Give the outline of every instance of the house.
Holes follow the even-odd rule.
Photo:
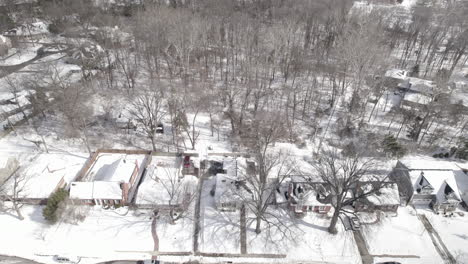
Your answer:
[[[454,162],[442,161],[435,159],[422,157],[422,158],[399,161],[390,175],[390,178],[397,183],[400,195],[404,203],[410,203],[416,206],[428,206],[437,212],[445,212],[454,211],[462,200],[460,194],[465,192],[468,188],[468,181],[462,179],[465,177],[463,172]]]
[[[354,207],[356,211],[361,212],[373,212],[377,210],[387,212],[396,212],[401,202],[400,200],[397,183],[385,183],[380,187],[378,191],[371,194],[354,202]],[[367,182],[359,184],[354,193],[356,197],[372,188],[371,184],[381,184],[377,182]]]
[[[28,23],[23,24],[11,29],[4,33],[4,35],[10,38],[14,41],[19,40],[37,40],[42,38],[46,36],[49,32],[48,28],[48,24],[44,21],[40,20],[35,20],[34,22]]]
[[[8,54],[9,49],[12,47],[12,43],[9,38],[2,35],[0,35],[0,56],[4,56]]]
[[[183,156],[172,153],[162,153],[164,154],[153,155],[148,165],[140,185],[135,196],[135,204],[138,208],[155,209],[183,209],[189,205],[196,193],[198,182],[197,176],[182,173],[183,169]]]
[[[221,211],[235,211],[239,209],[242,205],[243,201],[241,192],[244,191],[241,180],[226,174],[220,173],[216,175],[215,194],[215,204],[217,209]]]
[[[126,205],[131,203],[143,173],[150,158],[150,151],[112,150],[97,150],[89,159],[87,163],[78,176],[76,181],[72,182],[70,186],[70,198],[74,204],[99,205],[107,206],[114,205]]]
[[[245,199],[250,196],[246,181],[248,171],[247,167],[252,167],[252,163],[243,157],[223,157],[221,173],[217,173],[215,185],[213,187],[214,197],[216,208],[221,211],[235,211],[241,207]]]
[[[10,171],[14,169],[18,171],[17,175],[12,175],[4,182],[3,186],[7,197],[12,197],[26,204],[46,204],[48,199],[53,192],[60,188],[68,188],[69,185],[75,178],[85,162],[86,158],[79,155],[59,154],[48,154],[44,153],[25,159],[20,167],[13,161],[11,164],[12,168],[8,169]]]
[[[309,212],[314,212],[323,214],[329,212],[331,208],[330,200],[326,194],[327,192],[325,182],[318,180],[313,181],[310,177],[292,176],[284,180],[282,184],[275,190],[275,204],[291,211],[298,217],[303,217]]]
[[[463,163],[457,162],[456,165],[459,169],[454,171],[455,178],[457,183],[457,186],[459,191],[460,197],[465,206],[465,208],[467,208],[468,202],[468,162]]]

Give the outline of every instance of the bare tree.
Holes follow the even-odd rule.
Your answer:
[[[162,91],[157,88],[151,88],[140,94],[135,96],[131,103],[131,109],[129,109],[129,112],[134,119],[140,124],[143,130],[146,135],[151,141],[154,152],[156,149],[155,139],[157,127],[160,123],[165,114],[163,107],[163,98]]]
[[[187,216],[190,212],[190,206],[196,196],[196,183],[192,180],[195,176],[186,175],[188,176],[182,175],[181,170],[159,167],[154,170],[158,170],[158,173],[152,173],[151,178],[159,188],[155,188],[158,192],[162,189],[163,194],[157,194],[158,197],[165,197],[162,201],[158,200],[153,197],[149,197],[149,202],[154,203],[158,203],[168,207],[168,215],[169,215],[171,224],[175,224],[176,221]]]
[[[16,171],[7,181],[0,186],[0,198],[4,204],[4,202],[11,202],[11,208],[5,208],[7,209],[11,209],[15,211],[19,220],[24,220],[21,210],[22,206],[23,206],[22,199],[24,197],[25,187],[27,180],[24,174],[22,174]]]
[[[381,178],[375,177],[368,179],[376,164],[374,159],[368,158],[364,158],[362,153],[353,153],[348,156],[344,156],[336,150],[323,150],[314,158],[315,162],[312,164],[325,186],[329,193],[327,198],[331,200],[331,204],[334,210],[328,231],[333,234],[337,233],[336,225],[340,214],[345,206],[351,205],[355,201],[375,193],[381,189],[386,183],[386,177]],[[367,182],[370,180],[375,182],[363,192],[356,196],[348,196],[363,182]]]
[[[283,221],[277,221],[277,215],[270,213],[268,209],[275,194],[275,191],[284,180],[291,175],[294,166],[289,154],[281,151],[273,151],[266,153],[260,152],[256,153],[254,166],[251,162],[246,163],[246,168],[240,168],[240,180],[243,190],[237,194],[241,199],[243,203],[255,216],[254,220],[256,224],[255,231],[258,235],[262,230],[262,223],[278,226]]]

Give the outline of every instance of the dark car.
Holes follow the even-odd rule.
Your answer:
[[[157,126],[156,131],[156,133],[160,134],[164,134],[164,125],[161,123],[160,122]]]
[[[223,164],[222,162],[214,161],[210,163],[212,164],[211,165],[209,169],[209,172],[211,175],[215,175],[219,173],[225,173],[224,169],[223,168]]]
[[[360,229],[360,223],[358,218],[356,217],[351,217],[350,219],[350,223],[353,230],[355,230],[355,231]]]
[[[190,166],[190,156],[185,156],[184,159],[183,164],[184,168],[189,168]]]

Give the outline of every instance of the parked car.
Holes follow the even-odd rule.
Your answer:
[[[162,123],[158,123],[160,124],[157,124],[156,131],[156,133],[160,134],[164,134],[164,127]]]
[[[141,260],[139,261],[135,262],[138,264],[163,264],[158,260]]]
[[[379,262],[375,264],[402,264],[399,262],[392,261],[388,262]]]
[[[184,168],[189,168],[190,166],[190,156],[185,156],[184,159],[183,164]]]
[[[214,161],[211,164],[210,169],[209,167],[209,172],[211,175],[215,175],[219,173],[225,173],[225,172],[223,168],[223,164],[222,162]]]
[[[358,218],[356,217],[351,217],[350,219],[350,223],[353,230],[359,230],[360,228],[360,223]]]
[[[62,263],[77,263],[79,262],[79,258],[70,257],[66,256],[55,255],[53,258],[55,262]]]

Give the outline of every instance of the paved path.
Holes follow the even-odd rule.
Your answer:
[[[370,264],[374,263],[372,254],[370,255],[368,250],[367,245],[362,235],[361,231],[353,231],[354,238],[358,248],[359,252],[361,256],[362,262],[364,264]]]
[[[154,243],[154,249],[152,249],[156,252],[159,252],[159,239],[157,233],[156,226],[157,228],[157,219],[156,215],[152,217],[154,218],[153,219],[151,227],[151,231]],[[152,258],[156,260],[157,259],[157,255],[153,255]]]
[[[242,205],[240,212],[240,240],[241,254],[247,254],[246,231],[246,210],[245,205]]]
[[[456,262],[455,258],[453,256],[449,251],[442,240],[437,232],[429,221],[425,215],[419,214],[418,213],[418,217],[421,222],[422,222],[432,241],[437,251],[446,264],[455,264]]]
[[[195,207],[194,224],[193,245],[192,251],[195,253],[199,252],[199,236],[201,228],[200,218],[201,210],[201,202],[203,185],[205,177],[207,172],[203,173],[202,173],[198,184],[197,195],[196,203]]]

